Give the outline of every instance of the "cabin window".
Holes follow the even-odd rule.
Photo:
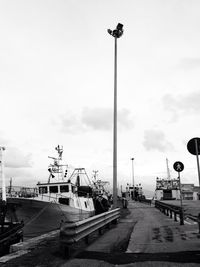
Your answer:
[[[69,185],[61,185],[60,188],[60,193],[67,192],[69,192]]]
[[[87,204],[88,203],[84,202],[85,204],[86,209],[87,208]]]
[[[39,194],[44,194],[48,192],[47,187],[48,186],[42,186],[40,187],[39,188]]]
[[[49,189],[50,193],[58,193],[58,186],[50,186]]]

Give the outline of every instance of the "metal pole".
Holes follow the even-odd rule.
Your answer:
[[[116,208],[117,206],[117,38],[119,38],[122,36],[123,32],[123,25],[120,23],[119,22],[115,30],[111,31],[113,30],[108,29],[108,33],[112,36],[113,36],[115,40],[114,45],[114,112],[113,117],[114,115],[113,121],[114,119],[113,126],[113,207]]]
[[[180,172],[178,172],[179,183],[180,189],[180,202],[181,206],[180,219],[180,225],[184,225],[184,214],[183,210],[182,195],[181,181],[180,178]]]
[[[0,164],[1,168],[0,168],[2,183],[2,200],[5,201],[6,201],[6,186],[5,182],[4,167],[4,163],[3,154],[3,150],[5,150],[5,147],[0,147]]]
[[[115,37],[114,40],[115,40],[114,53],[114,114],[113,135],[113,205],[115,209],[117,206],[117,37]]]
[[[134,188],[134,161],[133,163],[134,159],[135,158],[131,158],[132,162],[132,178],[133,190]]]
[[[200,173],[199,162],[199,158],[198,153],[199,155],[198,146],[198,141],[195,137],[195,146],[197,161],[197,165],[198,173],[199,185],[200,187]]]

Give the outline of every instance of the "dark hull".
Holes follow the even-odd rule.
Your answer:
[[[23,223],[14,223],[6,222],[0,229],[0,257],[9,253],[10,246],[23,240],[23,232],[22,227],[23,229]]]
[[[89,212],[87,211],[83,211],[79,209],[72,208],[69,206],[51,202],[40,201],[32,199],[24,198],[8,198],[7,201],[10,207],[8,212],[10,216],[14,219],[23,220],[24,224],[23,233],[24,231],[24,239],[26,239],[41,235],[57,229],[59,229],[61,221],[79,221],[94,215],[94,211]]]

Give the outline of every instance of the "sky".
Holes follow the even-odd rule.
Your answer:
[[[171,178],[177,178],[177,173],[173,169],[174,162],[182,161],[185,169],[181,173],[181,182],[199,184],[196,157],[188,152],[187,144],[190,139],[200,136],[198,123],[200,118],[200,15],[199,17],[200,1],[196,0],[94,0],[0,0],[0,117],[1,121],[0,134],[0,145],[6,147],[4,153],[6,184],[12,176],[13,185],[35,186],[38,181],[47,181],[48,175],[49,156],[56,156],[55,148],[58,144],[63,146],[63,160],[71,169],[81,167],[85,168],[89,177],[93,176],[93,170],[98,170],[99,179],[109,181],[112,188],[113,164],[113,116],[114,82],[114,38],[108,34],[107,29],[114,29],[118,23],[124,24],[124,34],[117,42],[118,63],[117,84],[117,112],[118,116],[117,141],[117,184],[124,189],[127,183],[131,183],[134,175],[134,184],[141,183],[144,190],[155,190],[156,177],[167,178],[166,158],[168,160]],[[133,166],[130,158],[134,158]]]

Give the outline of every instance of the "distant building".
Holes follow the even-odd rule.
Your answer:
[[[198,186],[193,185],[195,184],[181,184],[181,185],[183,200],[199,200],[200,198],[200,187]]]

